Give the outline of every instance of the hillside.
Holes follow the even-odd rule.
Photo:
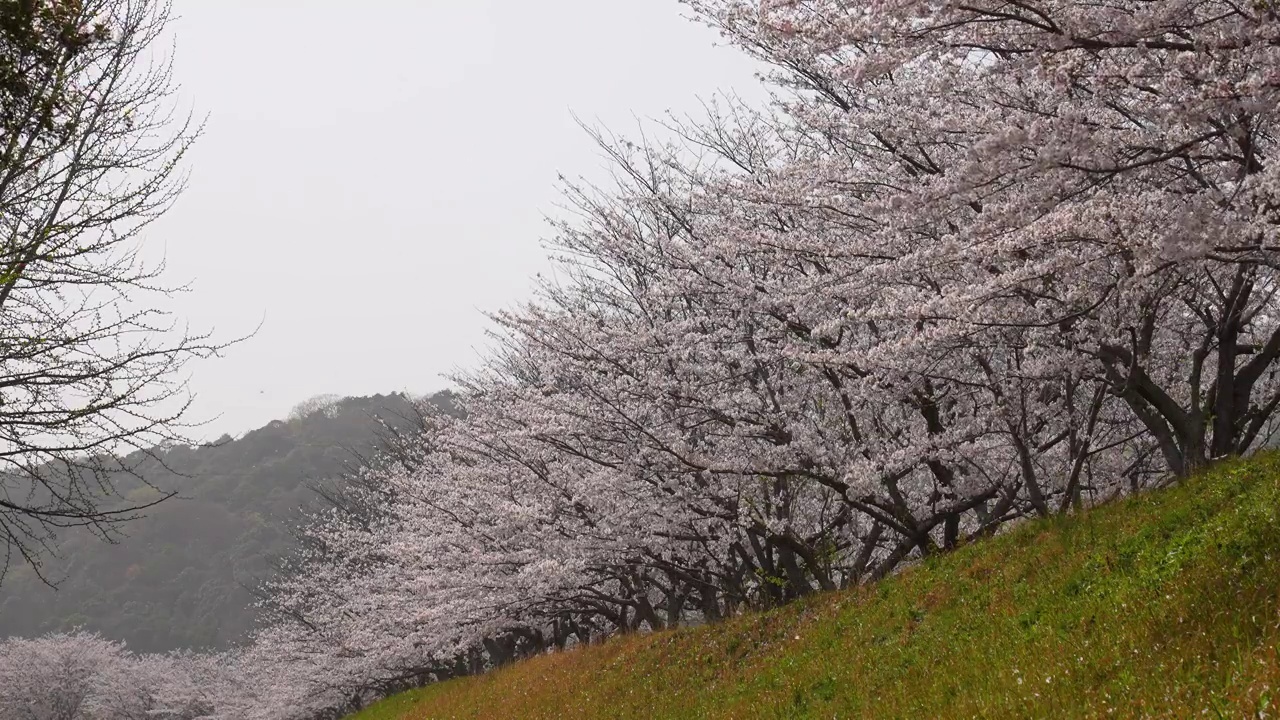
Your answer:
[[[815,597],[775,612],[738,618],[720,625],[624,638],[576,651],[538,657],[485,676],[447,682],[393,698],[352,718],[358,720],[429,718],[675,718],[1178,717],[1276,717],[1280,712],[1280,614],[1280,454],[1227,463],[1181,485],[1099,508],[1078,517],[1028,523],[1000,537],[939,556],[873,587]]]
[[[241,639],[254,623],[249,587],[272,572],[273,561],[294,547],[290,529],[304,510],[319,503],[312,484],[341,475],[359,455],[370,453],[381,439],[379,419],[393,426],[409,423],[413,411],[405,395],[393,394],[339,400],[206,447],[173,447],[163,451],[163,463],[147,460],[141,474],[157,488],[179,493],[124,529],[128,536],[117,544],[107,544],[86,533],[67,535],[58,556],[45,568],[59,584],[56,590],[43,585],[28,566],[13,567],[0,585],[0,637],[82,629],[126,642],[135,651],[148,652],[187,648],[224,648]],[[119,479],[121,493],[137,501],[157,492],[132,478]],[[448,395],[433,396],[436,404],[448,404]]]

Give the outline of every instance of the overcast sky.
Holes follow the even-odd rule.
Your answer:
[[[365,0],[175,0],[176,68],[184,102],[209,116],[207,132],[191,156],[191,185],[175,209],[151,230],[146,242],[165,248],[171,280],[195,282],[181,306],[195,328],[214,327],[224,339],[261,327],[256,336],[229,351],[227,357],[192,367],[198,417],[220,416],[207,431],[239,433],[286,414],[295,403],[319,393],[361,395],[399,390],[428,392],[448,386],[443,374],[475,363],[484,342],[485,311],[507,307],[528,294],[531,275],[546,268],[539,241],[548,233],[542,217],[555,209],[557,173],[603,180],[605,163],[572,116],[626,133],[636,128],[637,118],[698,111],[700,98],[728,89],[752,95],[754,66],[708,29],[688,21],[676,0]]]

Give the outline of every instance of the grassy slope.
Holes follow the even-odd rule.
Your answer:
[[[1028,523],[1005,535],[926,562],[872,588],[822,596],[773,612],[743,617],[716,626],[621,638],[599,646],[527,660],[486,676],[444,683],[390,699],[351,720],[430,718],[676,718],[1191,717],[1278,717],[1280,712],[1280,518],[1280,454],[1224,464],[1181,486],[1094,510],[1081,517]]]

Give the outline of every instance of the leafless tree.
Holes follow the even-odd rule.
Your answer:
[[[202,131],[199,122],[177,109],[171,67],[161,44],[171,13],[165,0],[0,0],[0,295],[0,536],[6,544],[0,578],[13,561],[26,561],[48,581],[41,564],[65,529],[83,526],[109,541],[118,536],[120,525],[170,494],[162,492],[124,498],[119,483],[129,475],[140,481],[139,463],[161,459],[151,448],[185,440],[191,401],[183,366],[191,359],[215,355],[224,347],[205,333],[193,333],[166,308],[168,299],[185,288],[164,284],[162,263],[142,254],[141,233],[170,207],[184,187],[183,157]]]

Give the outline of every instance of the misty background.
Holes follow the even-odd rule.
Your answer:
[[[225,338],[258,332],[219,359],[193,365],[194,420],[213,419],[197,436],[241,433],[284,415],[296,403],[315,394],[368,395],[393,391],[429,392],[448,386],[443,374],[472,364],[484,342],[485,313],[527,298],[532,276],[547,269],[539,239],[546,233],[545,216],[556,212],[558,175],[608,182],[598,149],[574,119],[628,135],[647,119],[701,112],[701,101],[722,90],[758,95],[751,62],[718,44],[715,32],[688,21],[675,0],[557,0],[529,3],[511,0],[342,2],[266,0],[176,0],[174,69],[183,105],[208,118],[206,133],[190,154],[190,185],[176,207],[147,233],[148,246],[164,249],[171,281],[194,281],[176,308],[196,329],[213,328]]]

